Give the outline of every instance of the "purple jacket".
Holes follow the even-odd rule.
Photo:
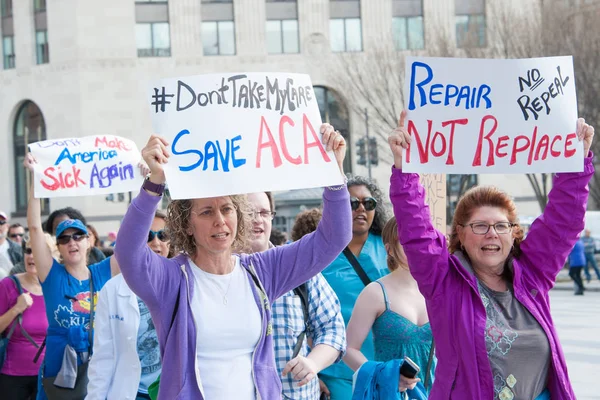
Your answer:
[[[167,399],[202,399],[198,383],[200,377],[196,365],[196,329],[189,303],[194,295],[193,274],[186,255],[180,255],[172,259],[167,259],[152,252],[147,245],[147,239],[156,207],[161,198],[141,190],[128,209],[120,229],[115,249],[116,256],[127,284],[148,306],[158,334],[163,368],[158,398]],[[241,264],[251,276],[254,296],[262,317],[262,334],[253,356],[253,374],[258,399],[270,400],[281,398],[281,383],[277,372],[273,350],[270,302],[313,277],[331,263],[351,240],[351,214],[348,190],[344,188],[338,191],[324,189],[323,200],[323,217],[315,232],[292,244],[249,255],[241,255]],[[177,312],[173,321],[173,314],[177,304]]]
[[[494,398],[494,385],[490,363],[487,354],[484,333],[486,322],[486,312],[479,293],[475,276],[462,265],[456,256],[449,253],[444,235],[435,230],[430,220],[430,212],[424,201],[425,192],[419,181],[418,175],[405,173],[395,169],[392,173],[390,195],[398,225],[399,239],[404,248],[412,274],[417,281],[421,292],[425,297],[435,342],[438,360],[433,387],[429,399],[434,400],[456,399],[487,400]],[[570,251],[584,227],[584,218],[588,195],[588,183],[594,171],[592,157],[587,157],[584,163],[584,172],[557,174],[545,211],[532,225],[527,237],[521,244],[522,255],[513,261],[514,277],[513,285],[515,297],[537,320],[548,337],[551,350],[551,361],[547,387],[550,391],[552,400],[568,400],[575,399],[569,380],[566,363],[550,313],[549,292]]]

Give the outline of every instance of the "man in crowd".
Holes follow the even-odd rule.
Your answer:
[[[19,223],[15,223],[9,226],[8,235],[9,240],[14,242],[20,245],[22,244],[24,236],[25,236],[25,228]]]
[[[594,256],[595,250],[595,240],[591,235],[591,231],[586,228],[584,236],[582,239],[584,245],[584,249],[586,261],[586,264],[584,268],[584,271],[588,284],[591,280],[591,275],[588,268],[590,264],[594,270],[597,278],[600,280],[600,272]]]
[[[10,263],[0,262],[0,267],[4,270],[0,273],[5,272],[3,275],[7,275],[12,267],[23,260],[23,253],[20,245],[8,239],[9,221],[7,214],[1,211],[0,212],[0,257],[4,257]],[[7,268],[8,266],[8,270],[4,271]]]

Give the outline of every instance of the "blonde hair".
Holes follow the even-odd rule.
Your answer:
[[[383,242],[386,246],[388,255],[387,258],[387,265],[389,270],[393,272],[399,267],[407,270],[409,269],[406,257],[398,238],[398,228],[396,218],[392,216],[384,226],[382,232],[382,238]]]
[[[185,200],[174,200],[169,203],[167,210],[167,228],[170,236],[171,246],[175,254],[182,252],[190,256],[194,256],[197,250],[197,246],[193,235],[188,234],[190,223],[193,200],[187,199]],[[230,198],[236,210],[237,218],[237,230],[232,249],[237,252],[249,252],[252,226],[252,211],[246,195],[233,195],[229,196],[224,196]]]
[[[50,234],[46,232],[44,234],[46,242],[47,245],[50,250],[51,254],[54,259],[59,260],[61,257],[57,247],[56,241],[55,237]],[[23,251],[27,248],[27,245],[30,241],[30,237],[26,234],[23,239],[22,245]]]

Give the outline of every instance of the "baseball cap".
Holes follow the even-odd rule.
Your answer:
[[[0,211],[0,217],[4,219],[4,220],[8,220],[8,217],[6,213],[2,211]]]
[[[65,230],[70,229],[76,229],[86,234],[88,234],[87,228],[86,227],[80,220],[76,219],[70,219],[62,221],[58,224],[56,231],[56,237],[59,237]]]

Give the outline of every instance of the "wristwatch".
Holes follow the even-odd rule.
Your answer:
[[[160,196],[163,194],[165,188],[165,184],[157,184],[152,182],[147,178],[146,177],[142,186],[143,189],[149,192],[155,193]]]

